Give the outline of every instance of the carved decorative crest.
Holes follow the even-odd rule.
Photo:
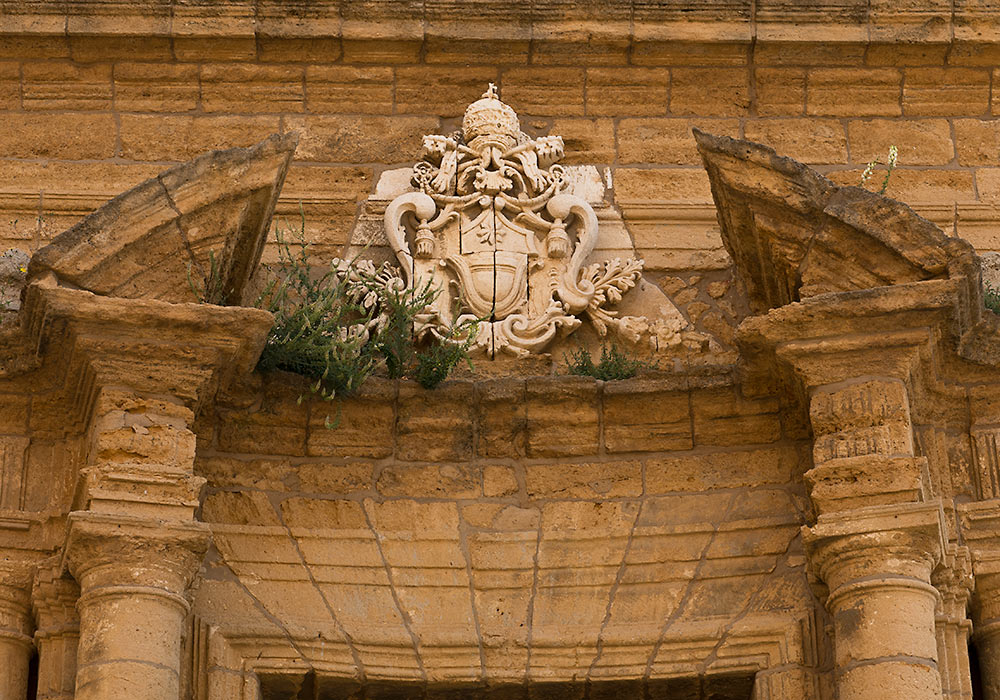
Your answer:
[[[387,206],[384,220],[385,232],[410,289],[430,284],[442,291],[421,318],[417,332],[447,335],[456,325],[475,319],[481,320],[473,344],[491,356],[500,351],[519,356],[544,350],[551,342],[580,326],[580,315],[586,314],[602,336],[611,325],[631,336],[630,319],[604,307],[617,302],[640,278],[644,262],[633,258],[583,266],[598,241],[598,219],[591,205],[571,193],[562,168],[557,162],[563,155],[562,137],[550,136],[532,139],[522,132],[515,110],[498,99],[492,83],[485,94],[466,109],[461,130],[451,136],[431,135],[424,137],[422,160],[413,167],[412,185],[418,190],[400,195]]]

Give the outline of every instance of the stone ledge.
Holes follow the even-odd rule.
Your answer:
[[[58,4],[49,0],[22,0],[8,4],[0,21],[0,36],[45,38],[80,53],[83,41],[112,41],[117,52],[127,52],[127,42],[139,36],[168,40],[158,49],[179,56],[209,50],[230,60],[271,54],[277,60],[288,60],[290,51],[320,52],[331,59],[349,58],[414,61],[425,55],[428,61],[460,57],[489,61],[502,46],[515,63],[527,62],[531,44],[542,61],[559,62],[558,51],[585,46],[589,57],[618,62],[657,63],[665,59],[689,61],[692,47],[714,45],[737,47],[733,58],[747,57],[747,47],[754,41],[776,45],[833,45],[899,44],[995,46],[1000,40],[1000,11],[987,9],[913,10],[907,8],[819,10],[811,6],[794,6],[777,10],[734,0],[704,3],[695,13],[674,7],[620,0],[603,4],[600,13],[554,0],[533,3],[529,11],[498,1],[477,4],[475,13],[427,2],[369,4],[360,9],[335,0],[311,4],[304,16],[271,3],[231,2],[167,2],[152,10],[145,2],[119,3],[110,15],[99,5]],[[475,45],[456,42],[456,36],[475,38]],[[978,52],[970,50],[965,58],[974,62]]]

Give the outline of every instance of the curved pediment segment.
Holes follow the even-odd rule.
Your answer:
[[[194,301],[188,277],[205,278],[214,266],[225,304],[243,303],[243,291],[260,259],[273,211],[298,140],[297,134],[275,135],[253,147],[214,151],[177,166],[112,199],[36,253],[30,263],[29,280],[52,271],[62,284],[106,296],[163,300],[170,302]]]
[[[866,289],[946,277],[949,259],[948,238],[940,229],[904,204],[856,187],[840,187],[808,167],[756,143],[693,131],[710,179],[724,244],[746,284],[751,308],[758,313],[823,293]]]

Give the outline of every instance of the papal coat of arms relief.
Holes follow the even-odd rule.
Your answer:
[[[371,204],[395,185],[394,197],[384,206],[383,231],[408,287],[417,290],[429,285],[439,293],[418,320],[417,333],[453,337],[453,329],[477,321],[472,347],[492,357],[500,353],[521,356],[545,351],[588,321],[600,337],[611,333],[627,342],[648,342],[650,350],[662,352],[704,341],[654,284],[640,284],[644,261],[627,253],[635,251],[621,228],[613,245],[602,239],[602,223],[585,190],[604,189],[596,170],[560,166],[564,145],[560,136],[530,137],[521,130],[517,113],[498,98],[492,83],[486,93],[466,110],[460,130],[449,136],[425,135],[422,154],[400,194],[401,172],[380,182]],[[636,295],[637,284],[643,287],[642,316],[623,313],[627,296]],[[355,237],[355,242],[377,243],[372,231]]]

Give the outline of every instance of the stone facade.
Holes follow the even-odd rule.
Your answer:
[[[0,436],[0,699],[268,700],[290,698],[663,698],[667,700],[1000,700],[1000,318],[984,309],[979,253],[1000,250],[993,236],[1000,210],[1000,12],[980,3],[670,3],[186,2],[96,4],[20,0],[0,4],[0,248],[17,247],[0,268]],[[659,370],[613,383],[565,375],[558,344],[541,343],[483,359],[434,390],[376,376],[336,405],[309,397],[305,378],[253,370],[273,318],[250,303],[273,219],[299,215],[320,258],[360,248],[432,275],[469,231],[498,252],[557,281],[524,280],[525,296],[571,309],[582,269],[635,258],[609,326],[631,350],[659,357]],[[528,231],[524,249],[505,250],[469,222],[511,205]],[[896,144],[901,160],[885,198],[854,187],[866,162]],[[190,303],[189,269],[218,263],[223,306]],[[438,211],[475,190],[475,210],[451,237]],[[484,166],[466,193],[448,171],[448,155]],[[538,178],[523,193],[505,188],[511,168]],[[592,326],[561,322],[585,344],[598,342]]]

